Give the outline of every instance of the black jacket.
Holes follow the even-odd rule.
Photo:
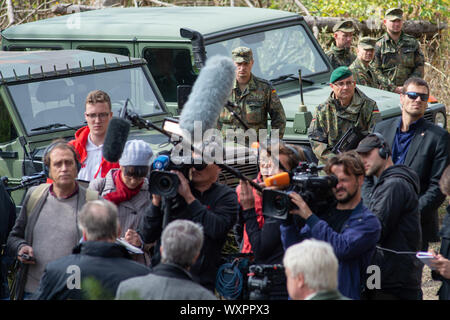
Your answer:
[[[404,164],[413,169],[419,175],[420,183],[419,210],[421,217],[422,235],[424,243],[439,241],[438,233],[439,227],[438,215],[437,211],[439,207],[444,201],[445,197],[440,190],[439,185],[440,178],[445,168],[450,162],[450,137],[448,132],[444,129],[423,118],[417,122],[415,134],[411,142]],[[377,124],[374,131],[382,134],[392,150],[395,135],[401,118],[398,117],[384,121]]]
[[[87,299],[113,299],[120,282],[132,277],[143,276],[150,272],[149,268],[132,260],[125,247],[114,243],[95,241],[88,241],[82,243],[74,248],[73,254],[54,261],[48,264],[42,277],[39,288],[34,297],[40,300],[63,300],[70,299],[74,300]],[[72,269],[67,269],[71,266],[78,266],[81,274],[80,289],[69,289],[67,283],[76,283],[74,277],[77,272]],[[97,283],[88,283],[85,279],[94,279]],[[96,285],[100,285],[98,293]]]
[[[187,219],[197,223],[203,226],[204,236],[204,243],[200,255],[195,264],[191,267],[190,271],[195,282],[199,283],[208,289],[214,292],[216,275],[221,261],[221,253],[229,232],[235,223],[239,210],[239,206],[236,193],[228,186],[217,183],[213,183],[209,189],[201,193],[191,186],[191,191],[196,200],[189,205],[184,202],[181,203],[181,208],[177,209],[177,214],[171,215],[168,220],[169,222],[176,219]],[[139,233],[144,243],[151,243],[160,239],[163,227],[163,213],[160,207],[156,207],[152,204],[143,217],[142,222],[137,232]],[[159,252],[158,244],[155,249],[155,252]],[[152,258],[152,266],[156,260]]]
[[[420,215],[418,209],[418,199],[419,187],[417,174],[411,169],[404,165],[395,165],[385,169],[373,186],[371,178],[366,178],[366,191],[364,195],[369,208],[380,220],[382,227],[381,234],[373,263],[381,268],[381,289],[391,288],[420,289],[421,283],[421,263],[415,256],[415,252],[420,251],[421,245],[421,236]],[[409,252],[409,254],[397,254],[388,250],[399,252]]]
[[[440,254],[447,259],[450,259],[450,205],[448,205],[446,209],[447,213],[443,220],[442,227],[440,231],[441,240]],[[432,273],[433,280],[438,280],[443,282],[438,292],[440,300],[450,300],[450,279],[445,279],[438,273],[434,271]]]

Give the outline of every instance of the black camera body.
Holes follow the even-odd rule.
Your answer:
[[[205,169],[206,164],[194,164],[191,159],[187,160],[183,157],[177,158],[175,162],[168,154],[161,154],[153,161],[152,170],[150,174],[150,192],[164,197],[171,198],[176,197],[178,188],[180,182],[177,174],[169,171],[175,170],[180,172],[189,180],[190,169],[194,167],[199,170]]]
[[[319,214],[325,211],[334,204],[336,200],[332,190],[337,184],[337,178],[334,176],[319,176],[319,171],[323,169],[323,166],[318,166],[314,163],[301,162],[298,167],[294,168],[291,173],[291,185],[288,191],[284,191],[265,189],[263,192],[263,215],[272,217],[283,220],[287,220],[290,210],[297,208],[295,204],[290,201],[289,193],[294,192],[298,193],[308,205],[314,213]]]
[[[280,264],[269,265],[267,264],[256,264],[250,266],[249,271],[248,286],[249,296],[249,300],[268,300],[270,296],[270,293],[274,286],[278,284],[285,284],[286,280],[284,270],[284,266]]]

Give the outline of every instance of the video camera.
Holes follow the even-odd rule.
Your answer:
[[[206,168],[207,164],[202,163],[198,164],[193,163],[193,158],[189,157],[187,161],[186,158],[180,157],[176,159],[178,161],[173,161],[168,152],[162,152],[154,161],[152,165],[152,170],[150,176],[151,185],[150,186],[150,192],[164,197],[171,198],[176,197],[178,188],[180,182],[177,174],[170,172],[172,169],[181,172],[189,181],[189,175],[190,169],[194,167],[197,170],[202,170]]]
[[[281,284],[285,284],[286,280],[284,270],[284,266],[280,264],[269,265],[265,264],[256,264],[250,266],[249,271],[248,285],[249,295],[249,300],[269,300],[271,293],[274,294],[274,286]]]
[[[314,163],[301,162],[298,166],[291,171],[290,178],[291,184],[288,191],[283,191],[268,189],[264,189],[263,194],[263,215],[272,217],[283,220],[287,220],[290,210],[298,208],[295,204],[291,202],[289,195],[292,191],[298,193],[308,205],[314,213],[319,214],[325,211],[336,201],[332,190],[338,183],[336,176],[319,176],[319,172],[325,166],[318,166]]]

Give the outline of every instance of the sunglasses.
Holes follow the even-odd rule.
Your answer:
[[[429,94],[420,93],[414,92],[406,92],[405,95],[407,95],[409,99],[414,100],[416,100],[418,96],[419,98],[420,96],[421,101],[425,102],[428,101],[429,95]]]

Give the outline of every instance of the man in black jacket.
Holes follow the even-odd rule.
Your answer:
[[[113,203],[103,200],[95,200],[85,204],[78,218],[80,228],[83,234],[83,242],[73,249],[73,254],[54,261],[47,265],[39,286],[34,298],[41,300],[92,299],[113,299],[120,282],[132,277],[147,275],[151,271],[147,267],[132,260],[125,247],[115,243],[116,239],[120,234],[120,227],[118,221],[118,209]]]
[[[438,231],[439,227],[437,210],[445,198],[439,187],[439,180],[450,159],[450,136],[446,130],[424,119],[429,93],[429,88],[427,82],[419,78],[410,78],[404,83],[400,99],[402,107],[402,116],[377,123],[374,131],[381,133],[391,147],[393,164],[405,164],[417,173],[420,179],[419,210],[421,216],[422,238],[422,246],[421,251],[427,251],[429,242],[439,241]]]
[[[176,219],[186,219],[200,224],[204,228],[205,240],[199,257],[190,270],[194,280],[213,292],[215,287],[215,281],[220,262],[221,252],[229,232],[235,223],[239,209],[236,193],[228,186],[217,183],[220,168],[215,164],[209,164],[202,169],[191,168],[192,178],[190,183],[183,174],[178,171],[172,171],[178,175],[180,183],[178,189],[178,193],[181,197],[181,202],[175,212],[171,212],[167,218],[167,223]],[[152,204],[143,217],[142,223],[137,231],[144,243],[159,242],[163,228],[164,212],[161,208],[161,196],[152,195]],[[152,261],[152,267],[160,261],[153,256]],[[159,243],[155,247],[155,252],[159,252]]]
[[[379,218],[382,228],[373,264],[379,266],[381,275],[381,288],[366,291],[366,298],[371,299],[395,300],[400,299],[416,300],[421,298],[421,262],[415,257],[415,253],[420,250],[421,238],[420,216],[418,209],[418,199],[419,187],[417,174],[411,169],[404,165],[393,165],[391,151],[384,139],[378,132],[369,135],[361,141],[356,150],[360,155],[364,163],[366,176],[364,197],[369,209]]]

